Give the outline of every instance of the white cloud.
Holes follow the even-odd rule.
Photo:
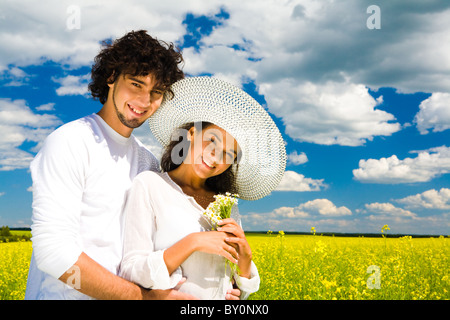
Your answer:
[[[411,211],[396,207],[393,204],[389,203],[381,203],[375,202],[377,203],[366,204],[365,207],[366,211],[377,215],[386,216],[394,216],[415,217],[416,215],[417,214],[411,212]]]
[[[281,207],[268,212],[259,213],[253,212],[242,215],[242,222],[245,230],[263,231],[270,230],[277,230],[310,232],[310,227],[315,227],[319,235],[322,232],[361,233],[381,233],[381,228],[387,223],[391,229],[388,233],[403,234],[422,234],[426,233],[446,235],[450,226],[449,213],[445,212],[441,214],[423,217],[420,216],[414,212],[397,207],[390,203],[378,203],[378,202],[366,204],[363,209],[359,209],[355,210],[355,215],[352,214],[351,210],[344,206],[338,207],[327,199],[317,199],[299,205],[294,207]]]
[[[367,214],[355,216],[326,217],[322,216],[295,216],[289,217],[290,208],[280,210],[281,214],[275,215],[275,210],[269,213],[250,213],[242,216],[244,230],[263,231],[276,230],[310,232],[311,227],[316,227],[316,235],[325,232],[356,233],[372,233],[381,234],[381,228],[387,223],[390,228],[387,234],[440,234],[447,235],[450,224],[449,213],[424,217],[412,216],[405,214],[393,214],[393,212],[381,214],[365,211]]]
[[[296,140],[328,145],[336,144],[350,146],[357,146],[362,145],[368,140],[372,140],[374,136],[388,136],[400,130],[400,125],[396,123],[393,115],[381,110],[375,109],[378,103],[369,93],[365,86],[348,83],[327,82],[326,84],[320,85],[309,82],[301,83],[290,80],[283,80],[272,84],[264,84],[260,86],[260,92],[264,94],[271,112],[282,118],[286,128],[286,133]]]
[[[355,222],[358,227],[354,232],[361,232],[361,226],[367,230],[366,232],[376,233],[380,234],[382,226],[389,225],[390,229],[386,234],[404,234],[408,235],[417,234],[440,234],[447,235],[449,226],[450,226],[448,218],[449,218],[449,214],[437,215],[424,217],[387,214],[372,214]]]
[[[417,152],[418,156],[414,158],[407,158],[400,160],[395,154],[388,158],[360,160],[358,169],[353,170],[353,174],[355,179],[361,182],[370,183],[395,184],[402,183],[427,182],[436,177],[450,172],[450,147],[443,146]]]
[[[338,207],[327,199],[316,199],[299,205],[294,207],[280,207],[275,209],[270,212],[260,213],[249,213],[241,216],[243,225],[246,230],[269,230],[304,231],[309,232],[312,226],[320,226],[321,230],[338,232],[350,228],[353,224],[353,219],[345,219],[352,215],[351,210],[344,206]]]
[[[38,111],[54,111],[54,109],[55,103],[49,103],[36,107],[37,112]]]
[[[441,188],[439,191],[434,189],[429,190],[419,194],[409,196],[402,199],[395,200],[399,203],[404,204],[408,208],[416,208],[435,209],[446,210],[450,209],[450,189],[446,188]]]
[[[297,217],[303,218],[307,217],[310,215],[306,212],[301,210],[301,208],[297,207],[282,207],[275,209],[273,212],[274,216],[277,217],[284,218],[282,217],[289,218],[299,218]]]
[[[350,215],[352,214],[351,210],[344,206],[336,207],[330,200],[326,199],[318,199],[310,201],[305,203],[298,206],[299,209],[312,214],[316,214],[328,216],[339,216]]]
[[[201,52],[197,52],[192,48],[183,49],[183,57],[185,61],[184,71],[188,74],[196,75],[206,73],[214,73],[214,76],[221,79],[229,82],[241,88],[241,83],[247,78],[255,78],[255,71],[252,70],[252,62],[248,60],[249,56],[249,53],[245,51],[237,51],[231,48],[222,45],[215,45],[217,46],[203,48]]]
[[[308,160],[307,155],[303,152],[302,151],[299,155],[297,152],[298,151],[295,151],[287,155],[287,160],[289,164],[298,165],[308,162]]]
[[[125,2],[117,0],[101,1],[80,0],[76,1],[69,0],[55,1],[50,5],[22,0],[2,3],[2,10],[0,22],[0,42],[9,44],[2,47],[0,54],[0,69],[12,64],[20,66],[39,64],[47,60],[58,62],[70,67],[89,66],[98,52],[100,47],[99,41],[119,37],[132,30],[145,29],[157,38],[172,42],[181,39],[185,31],[185,27],[181,24],[186,13],[190,11],[200,14],[206,14],[219,11],[219,3],[199,1],[184,1],[168,0],[160,2],[145,2],[134,0]],[[73,13],[66,10],[71,6],[78,6],[80,10],[80,28],[70,30],[67,26],[67,20],[73,20]]]
[[[450,93],[433,93],[429,98],[421,102],[420,107],[419,105],[420,110],[415,117],[414,121],[417,125],[417,127],[421,134],[427,134],[431,128],[433,132],[440,132],[445,130],[450,129]]]
[[[56,90],[57,95],[61,96],[68,95],[77,95],[88,96],[88,86],[90,79],[90,73],[82,76],[77,76],[69,75],[63,78],[52,78],[53,81],[62,85],[58,88]]]
[[[313,191],[320,191],[328,186],[323,182],[323,179],[315,179],[307,178],[303,175],[293,171],[285,171],[284,175],[275,191],[296,191],[300,192]]]
[[[341,216],[352,215],[351,210],[344,206],[338,207],[332,202],[327,199],[316,199],[299,205],[295,207],[281,207],[273,210],[270,216],[274,218],[279,217],[287,217],[291,218],[298,217],[325,216],[334,217]]]
[[[0,66],[0,80],[4,81],[6,83],[2,86],[9,87],[17,87],[22,86],[27,84],[31,76],[21,69],[17,67],[11,66],[8,67],[10,68],[1,68]]]
[[[253,58],[261,59],[255,62],[255,69],[258,73],[257,83],[275,83],[284,78],[294,79],[300,82],[307,80],[317,83],[331,80],[339,82],[349,75],[351,83],[363,83],[374,88],[390,86],[405,92],[425,91],[426,92],[449,91],[450,87],[450,59],[448,55],[450,39],[448,32],[450,25],[448,3],[437,2],[433,5],[424,5],[419,2],[413,4],[382,0],[376,3],[381,8],[382,24],[381,30],[369,30],[366,25],[368,3],[348,0],[336,1],[329,0],[313,1],[280,1],[262,0],[256,4],[251,1],[244,2],[236,0],[224,3],[225,8],[230,14],[230,19],[223,25],[203,40],[205,47],[210,48],[216,45],[239,45],[251,53]]]
[[[5,192],[0,192],[0,197],[6,194],[5,193]]]
[[[0,157],[0,171],[10,171],[18,169],[24,169],[28,168],[30,163],[33,159],[33,155],[20,149],[15,148],[11,150],[4,150],[0,149],[2,153]],[[1,127],[0,130],[1,132]]]
[[[281,207],[276,209],[272,211],[272,216],[275,217],[290,217],[288,218],[301,217],[323,216],[334,217],[352,215],[351,210],[344,206],[338,207],[332,202],[327,199],[316,199],[299,205],[295,207]]]
[[[56,116],[48,114],[35,114],[28,106],[25,100],[0,99],[0,171],[6,171],[27,168],[34,155],[19,148],[25,141],[36,142],[36,146],[29,151],[37,151],[45,138],[55,127],[62,123]]]
[[[416,8],[406,4],[383,1],[377,3],[381,9],[383,22],[381,30],[368,30],[366,25],[368,5],[363,2],[345,1],[304,1],[300,4],[294,1],[278,1],[262,0],[256,6],[253,2],[229,1],[224,5],[231,18],[202,40],[204,44],[194,55],[188,54],[187,70],[194,73],[207,72],[220,75],[224,74],[222,63],[226,65],[227,79],[254,79],[260,94],[265,96],[269,110],[282,119],[286,126],[286,134],[297,140],[329,145],[334,144],[356,146],[362,145],[377,136],[388,136],[402,129],[392,115],[376,108],[383,98],[376,101],[369,95],[367,88],[394,87],[400,92],[423,92],[450,91],[450,59],[447,53],[450,48],[450,18],[449,4],[441,3],[425,6],[416,1]],[[230,66],[226,61],[234,61]]]

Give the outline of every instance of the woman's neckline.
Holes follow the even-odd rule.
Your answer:
[[[181,193],[198,207],[203,211],[207,210],[201,205],[200,204],[194,196],[186,193],[187,192],[184,192],[182,188],[172,179],[168,173],[169,172],[163,172],[164,176],[167,177],[168,181]],[[197,197],[206,199],[206,197],[201,196],[197,196]]]

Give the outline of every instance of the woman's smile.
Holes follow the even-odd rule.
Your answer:
[[[207,167],[210,169],[215,169],[215,167],[213,163],[202,157],[202,163]]]

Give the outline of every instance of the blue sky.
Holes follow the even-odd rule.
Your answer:
[[[450,234],[450,22],[450,4],[446,1],[375,1],[329,0],[279,1],[271,0],[249,1],[87,1],[1,1],[0,24],[0,40],[3,44],[0,50],[0,225],[22,227],[31,225],[32,184],[28,167],[46,136],[58,126],[99,110],[102,106],[90,97],[87,91],[90,67],[102,40],[119,37],[131,30],[145,29],[161,40],[173,42],[182,49],[185,60],[184,70],[188,76],[212,75],[236,84],[248,92],[270,112],[283,134],[289,159],[285,175],[278,189],[266,198],[256,201],[239,201],[245,230],[276,230],[309,232],[312,226],[319,232],[345,232],[378,233],[386,223],[391,227],[391,233],[418,234]],[[134,132],[158,157],[161,150],[145,124]],[[378,6],[378,11],[366,10],[373,4]],[[379,22],[376,29],[371,28],[374,22]]]

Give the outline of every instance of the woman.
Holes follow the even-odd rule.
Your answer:
[[[184,276],[186,280],[179,289],[201,299],[223,299],[232,286],[232,276],[242,292],[241,298],[246,298],[249,294],[258,290],[260,280],[256,267],[252,260],[251,250],[239,222],[232,218],[224,219],[217,230],[211,231],[212,225],[203,213],[209,204],[214,201],[214,195],[227,192],[239,194],[240,198],[251,200],[259,199],[272,191],[279,182],[284,171],[286,159],[283,140],[271,118],[261,106],[243,91],[220,80],[206,77],[182,79],[172,87],[174,98],[166,100],[150,120],[150,127],[154,135],[166,148],[161,161],[162,173],[144,172],[136,177],[127,199],[125,207],[124,253],[121,268],[121,276],[146,288],[165,289],[174,287]],[[239,272],[233,275],[226,266],[225,259],[237,265]]]

